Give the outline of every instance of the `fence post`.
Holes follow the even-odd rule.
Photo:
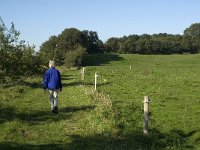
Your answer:
[[[81,73],[81,79],[84,80],[85,71],[85,67],[83,67]]]
[[[95,75],[95,92],[97,88],[97,78],[98,76],[96,72]]]
[[[144,135],[148,135],[148,126],[149,112],[149,104],[150,100],[149,100],[148,96],[144,96],[144,124],[143,131]]]

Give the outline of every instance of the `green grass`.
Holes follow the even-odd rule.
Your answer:
[[[200,110],[199,112],[200,100],[200,72],[199,68],[200,64],[200,55],[159,55],[155,56],[149,55],[120,55],[119,61],[109,61],[106,65],[100,66],[94,66],[88,67],[88,82],[92,82],[90,80],[96,71],[99,73],[99,85],[98,90],[109,95],[113,103],[114,109],[117,108],[121,115],[118,119],[123,122],[123,134],[127,135],[134,130],[135,124],[142,126],[142,117],[139,118],[135,111],[134,113],[136,107],[131,108],[134,103],[138,108],[136,111],[141,114],[140,112],[143,107],[143,99],[146,94],[151,98],[150,109],[151,113],[150,128],[150,135],[158,134],[166,136],[164,144],[169,145],[175,145],[166,140],[168,138],[174,139],[177,142],[176,147],[187,147],[200,148],[200,132],[199,119]],[[183,141],[179,136],[187,139]],[[137,119],[134,121],[135,114]]]
[[[1,149],[15,148],[18,149],[200,149],[200,124],[199,126],[200,104],[200,55],[127,55],[102,54],[89,56],[85,63],[86,67],[85,81],[81,81],[80,70],[72,69],[62,73],[63,90],[59,97],[59,114],[55,115],[50,112],[50,106],[48,98],[48,92],[44,94],[42,87],[42,77],[32,78],[26,80],[23,85],[17,85],[0,89],[0,145]],[[149,96],[151,100],[150,107],[149,136],[143,136],[143,100],[145,95]],[[94,74],[96,71],[99,75],[98,80],[97,92],[94,91]]]

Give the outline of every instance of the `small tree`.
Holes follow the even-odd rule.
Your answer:
[[[25,41],[21,40],[19,40],[20,32],[16,30],[13,23],[11,24],[11,28],[9,29],[8,30],[0,17],[0,83],[6,83],[8,79],[14,81],[12,80],[17,80],[21,79],[21,77],[34,74],[38,72],[40,69],[40,61],[38,61],[38,57],[36,55],[34,50],[34,46],[32,47],[28,45],[29,46],[24,45]]]
[[[82,62],[86,55],[87,54],[86,50],[87,49],[80,46],[78,46],[76,50],[67,52],[66,54],[65,61],[65,66],[69,68],[72,67],[77,67],[79,68],[81,66]]]
[[[57,36],[51,36],[50,38],[41,45],[39,55],[41,59],[42,59],[44,64],[48,64],[48,61],[52,59],[54,59],[58,57],[57,54],[58,56],[57,49],[57,44],[58,40]],[[55,61],[59,64],[60,64],[60,61],[58,60]]]
[[[9,29],[7,29],[2,19],[0,17],[0,52],[1,76],[1,80],[5,80],[6,78],[6,77],[14,79],[14,78],[18,78],[20,75],[21,70],[20,70],[19,66],[21,65],[21,61],[20,61],[23,54],[22,49],[23,44],[25,41],[19,39],[20,32],[16,30],[13,23],[11,24],[11,28]]]
[[[199,43],[200,39],[200,23],[195,23],[193,24],[189,27],[184,30],[184,37],[188,37],[186,38],[190,37],[192,41],[192,47],[191,45],[192,53],[197,53],[195,52],[200,51],[200,41]]]

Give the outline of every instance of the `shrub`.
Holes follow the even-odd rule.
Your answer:
[[[24,77],[32,75],[41,72],[41,70],[40,66],[41,62],[37,56],[34,50],[34,46],[24,45],[25,41],[23,40],[19,40],[20,32],[16,30],[14,25],[12,22],[10,30],[7,28],[3,22],[3,21],[0,17],[0,83],[3,84],[7,84],[8,82],[19,81]]]
[[[65,58],[65,66],[69,68],[72,67],[78,67],[78,69],[81,65],[83,60],[87,53],[86,50],[87,49],[80,46],[78,46],[76,50],[67,52]]]

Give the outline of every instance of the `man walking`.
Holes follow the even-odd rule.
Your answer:
[[[51,111],[56,114],[58,113],[58,96],[60,91],[61,93],[62,89],[61,76],[59,71],[55,68],[55,61],[51,60],[49,62],[49,68],[51,68],[47,70],[45,74],[43,82],[43,88],[45,93],[47,88],[48,89],[50,94],[50,101],[51,107]]]

